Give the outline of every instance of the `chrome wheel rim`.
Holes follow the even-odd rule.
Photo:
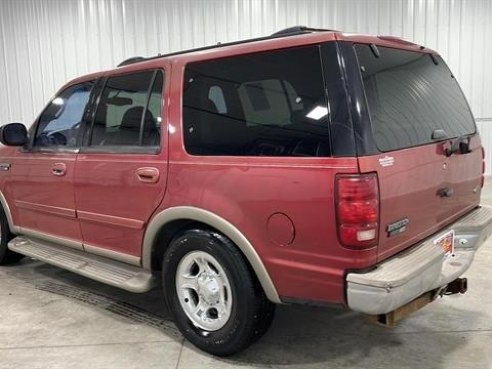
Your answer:
[[[233,303],[232,298],[232,292],[228,278],[224,270],[218,261],[208,253],[200,251],[194,251],[185,255],[178,265],[176,275],[176,289],[180,304],[186,315],[196,327],[200,328],[206,331],[216,331],[222,328],[226,324],[230,317]]]

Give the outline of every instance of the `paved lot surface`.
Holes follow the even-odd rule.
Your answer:
[[[155,290],[143,295],[137,295],[118,290],[27,258],[16,266],[0,267],[0,369],[71,368],[91,369],[128,368],[353,368],[463,368],[484,369],[492,366],[492,241],[488,241],[477,254],[474,266],[465,274],[469,279],[469,292],[462,296],[452,296],[441,299],[401,322],[395,330],[372,325],[358,314],[341,310],[296,306],[280,306],[271,329],[263,339],[241,354],[226,359],[214,358],[199,351],[183,340],[163,308],[160,292]],[[492,204],[492,182],[488,181],[482,202]]]

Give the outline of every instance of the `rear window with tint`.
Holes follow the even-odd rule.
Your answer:
[[[435,130],[444,130],[448,138],[475,133],[475,124],[471,113],[463,94],[454,77],[440,56],[435,56],[436,65],[429,54],[379,47],[380,57],[376,58],[368,45],[356,45],[355,49],[357,53],[372,123],[372,127],[377,146],[382,151],[390,151],[424,144],[433,142],[432,135]]]
[[[186,68],[184,84],[183,121],[185,146],[188,153],[195,155],[256,156],[329,156],[329,137],[328,108],[326,103],[319,46],[310,46],[192,63]]]

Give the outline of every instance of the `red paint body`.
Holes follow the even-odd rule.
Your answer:
[[[72,154],[24,153],[12,148],[4,148],[2,154],[4,160],[9,160],[5,157],[4,151],[13,156],[10,160],[12,165],[10,172],[3,185],[2,190],[9,204],[15,224],[26,228],[50,234],[55,234],[68,239],[81,240],[80,226],[76,214],[74,190],[73,186],[75,169],[76,155]],[[62,162],[66,165],[65,174],[61,176],[53,175],[53,166]]]
[[[380,232],[378,251],[378,262],[404,249],[422,239],[431,235],[476,206],[480,199],[480,191],[473,192],[473,188],[479,188],[482,174],[481,169],[481,144],[480,139],[478,135],[472,138],[470,145],[472,152],[465,155],[454,155],[446,159],[443,153],[446,143],[429,144],[424,146],[396,151],[389,153],[395,160],[395,166],[381,168],[377,160],[385,154],[374,157],[363,157],[359,158],[361,172],[378,172],[381,200],[381,224],[388,224],[402,218],[402,213],[411,220],[405,232],[390,238],[386,237],[386,230],[381,227]],[[452,198],[442,198],[436,195],[436,190],[447,186],[451,187],[455,190]]]
[[[161,58],[120,68],[116,70],[78,78],[65,86],[105,76],[161,67],[166,72],[164,93],[161,152],[157,155],[143,154],[57,154],[25,153],[16,148],[3,148],[0,154],[2,161],[11,160],[12,168],[8,176],[0,173],[1,189],[10,207],[15,225],[59,236],[128,255],[140,257],[145,227],[154,214],[173,206],[193,206],[213,212],[236,226],[256,249],[267,269],[280,296],[293,299],[338,303],[344,303],[344,276],[347,270],[367,268],[424,238],[478,204],[480,192],[473,194],[471,189],[480,185],[481,171],[480,141],[477,135],[472,141],[473,154],[467,156],[455,155],[447,160],[447,164],[460,170],[443,171],[443,144],[433,144],[389,153],[395,160],[395,166],[382,168],[377,161],[386,154],[356,158],[195,157],[188,155],[184,149],[182,128],[182,93],[185,63],[246,53],[338,40],[354,41],[429,53],[429,49],[419,50],[418,46],[375,37],[334,33],[317,33],[302,36],[281,38]],[[377,172],[380,189],[380,215],[379,246],[364,250],[350,250],[338,242],[334,192],[336,174]],[[287,245],[273,243],[267,227],[268,219],[275,213],[285,213],[294,225],[294,240]],[[384,226],[401,218],[402,213],[413,219],[407,231],[393,238],[387,238]],[[435,193],[436,187],[451,183],[459,195],[445,203]],[[146,183],[138,179],[137,170],[150,167],[158,169],[159,177],[155,183]],[[274,238],[282,239],[282,224],[286,224],[286,232],[291,232],[288,220],[275,223]],[[51,169],[55,163],[65,163],[67,172],[62,176],[54,176]]]

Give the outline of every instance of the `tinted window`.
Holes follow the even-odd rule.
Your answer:
[[[194,155],[276,156],[329,156],[329,141],[328,110],[325,98],[319,48],[314,46],[263,53],[246,55],[189,64],[185,71],[183,120],[185,145],[188,152]]]
[[[209,90],[209,94],[208,98],[214,103],[218,113],[224,114],[227,113],[226,103],[225,102],[225,98],[222,89],[218,86],[211,86]]]
[[[91,81],[76,85],[68,88],[55,98],[51,102],[43,112],[39,119],[34,145],[40,147],[75,147],[77,144],[77,137],[85,109],[87,105],[94,82]]]
[[[95,115],[90,145],[95,146],[158,146],[160,141],[161,109],[163,78],[162,72],[150,71],[109,78],[106,83]]]
[[[359,61],[372,123],[372,127],[378,148],[382,151],[389,151],[423,144],[432,142],[432,134],[434,130],[441,129],[451,138],[475,132],[475,124],[467,103],[455,79],[444,62],[439,56],[435,56],[436,65],[429,54],[379,47],[380,57],[376,58],[367,45],[357,45],[355,48]]]

